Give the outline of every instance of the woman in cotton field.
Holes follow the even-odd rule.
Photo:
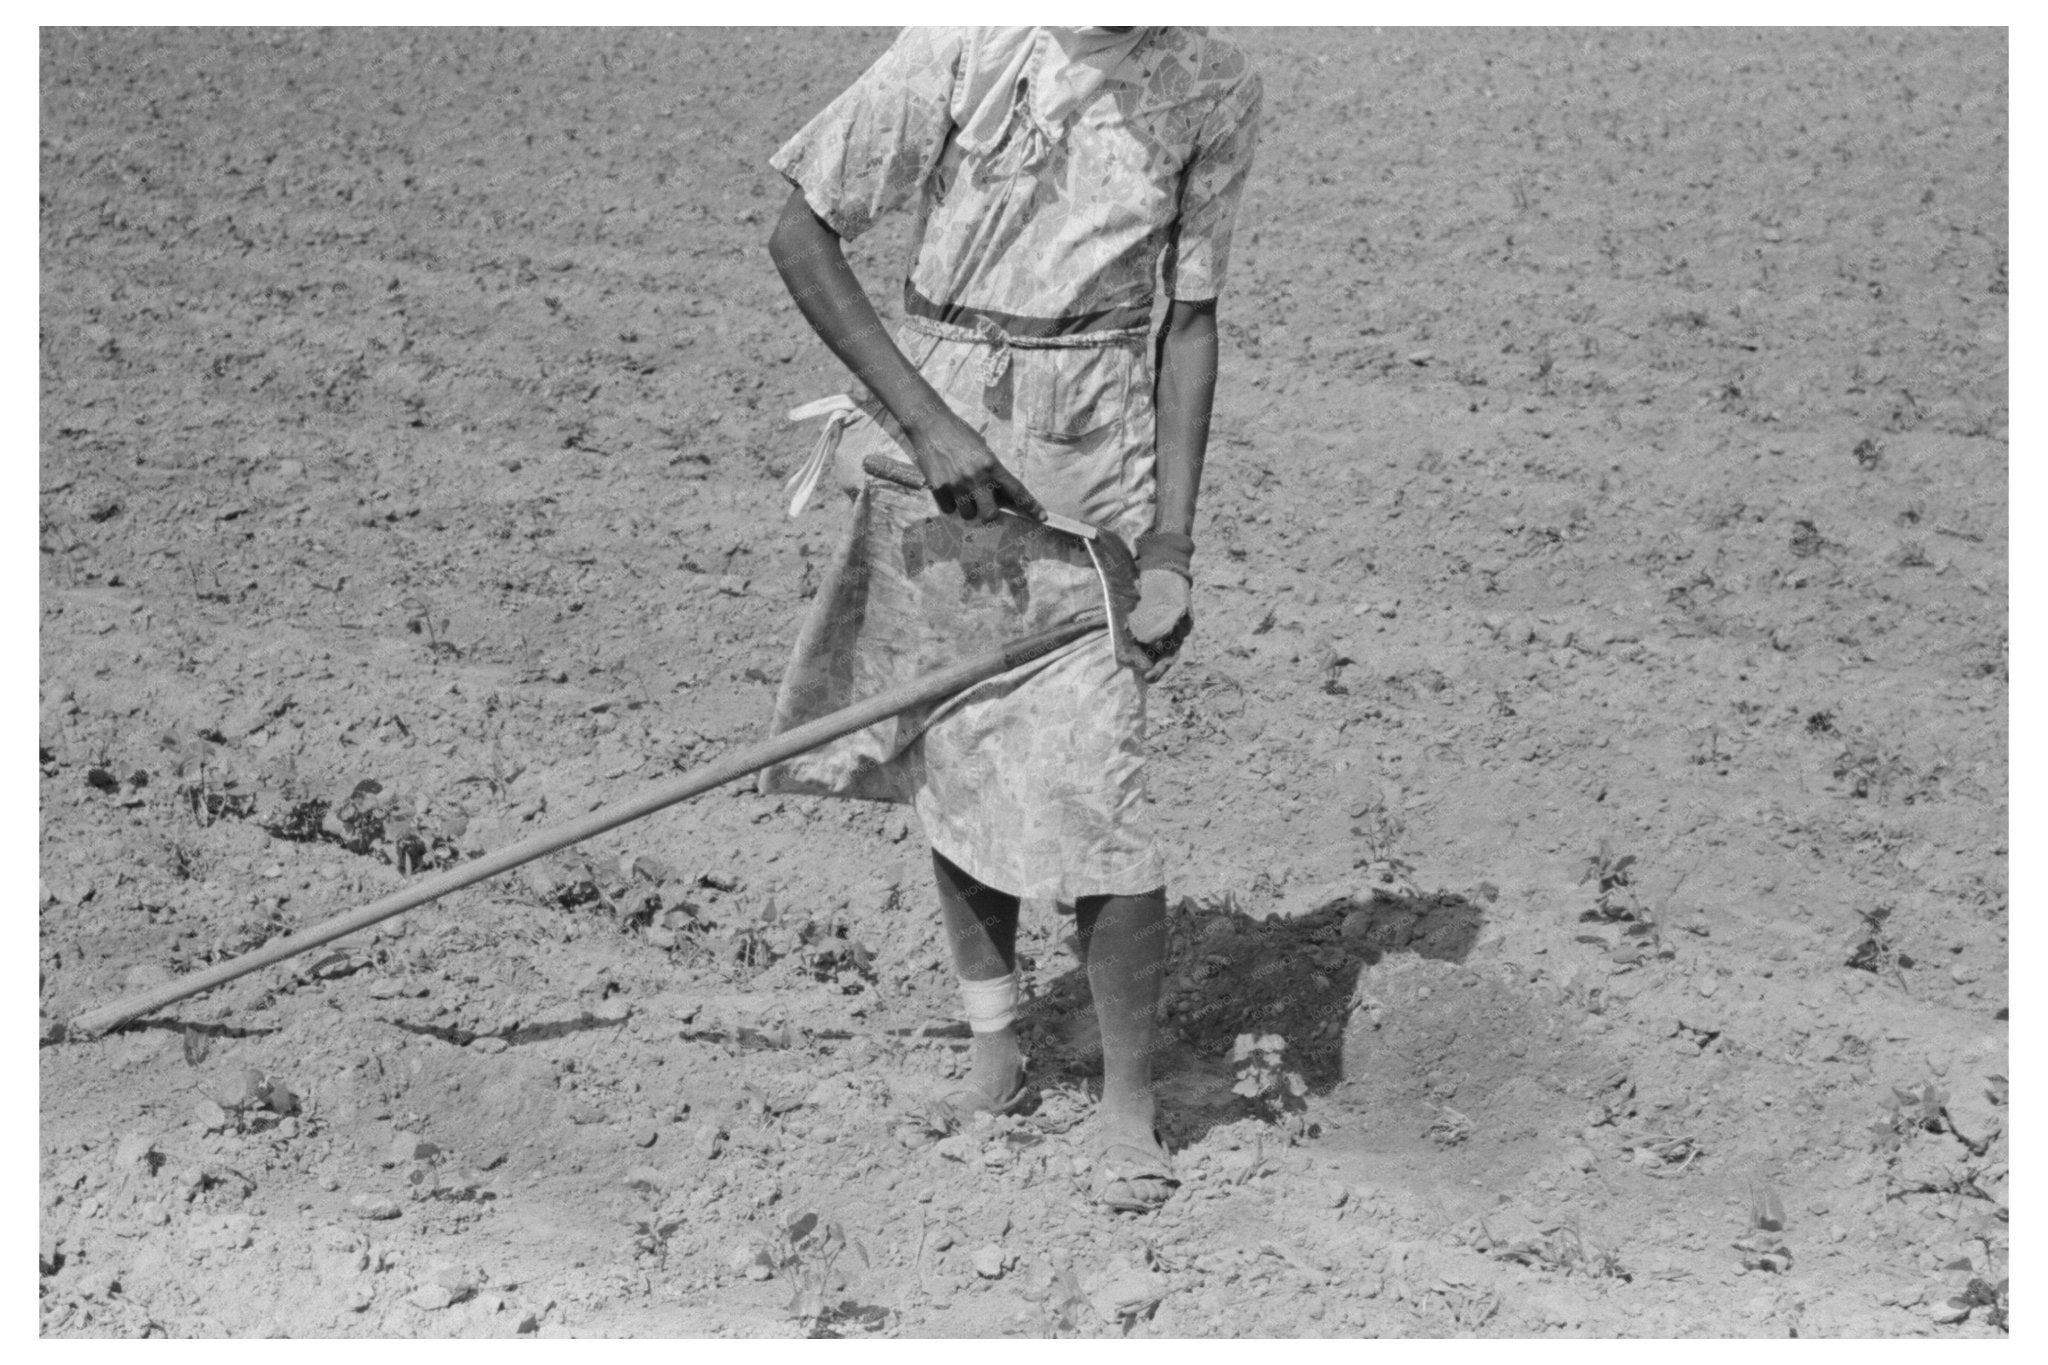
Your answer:
[[[913,804],[926,833],[973,1042],[969,1084],[943,1101],[959,1115],[1017,1109],[1027,1094],[1014,1017],[1018,993],[1015,942],[1021,896],[1071,904],[1103,1041],[1104,1083],[1094,1142],[1096,1193],[1112,1209],[1156,1208],[1176,1185],[1156,1130],[1151,1063],[1165,952],[1165,873],[1143,797],[1145,685],[1165,671],[1189,628],[1191,536],[1216,374],[1216,304],[1257,129],[1261,85],[1238,48],[1200,28],[910,29],[771,160],[794,187],[770,241],[772,257],[807,320],[867,390],[832,416],[850,445],[916,463],[931,498],[874,480],[858,488],[853,526],[812,606],[777,704],[776,729],[914,675],[872,604],[877,592],[927,604],[933,616],[910,630],[944,629],[945,593],[916,594],[920,575],[941,561],[969,583],[1023,571],[996,565],[998,508],[1061,512],[1114,530],[1137,546],[1140,596],[1127,624],[1146,657],[1133,667],[1106,635],[1096,634],[928,710],[873,728],[769,772],[763,789],[871,797]],[[846,263],[841,247],[889,211],[913,203],[918,217],[902,327],[892,338]],[[1102,603],[1086,558],[1034,567],[1010,586],[1038,622]],[[1154,341],[1154,293],[1163,283],[1167,303]]]

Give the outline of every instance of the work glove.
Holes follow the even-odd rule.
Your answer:
[[[1150,662],[1143,672],[1147,683],[1160,681],[1177,662],[1179,649],[1192,628],[1189,580],[1173,569],[1145,568],[1140,574],[1138,603],[1127,618],[1126,630]]]

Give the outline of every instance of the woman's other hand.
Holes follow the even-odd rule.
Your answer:
[[[941,403],[935,411],[913,415],[920,420],[903,424],[913,453],[941,513],[980,523],[992,522],[1003,505],[1035,519],[1043,515],[1041,505],[1017,477],[999,462],[979,432]]]
[[[1179,649],[1192,627],[1189,581],[1172,569],[1144,569],[1140,576],[1139,601],[1125,623],[1132,638],[1151,661],[1145,672],[1146,682],[1157,682],[1169,672],[1177,660]]]

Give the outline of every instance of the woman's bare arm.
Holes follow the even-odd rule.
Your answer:
[[[1173,301],[1160,342],[1155,391],[1157,499],[1153,531],[1191,536],[1205,455],[1217,375],[1216,301],[1196,302]]]
[[[984,523],[995,517],[999,500],[1034,517],[1042,514],[1037,500],[996,458],[980,435],[951,409],[901,352],[846,261],[840,237],[812,211],[801,191],[794,189],[769,240],[770,255],[796,304],[827,346],[868,388],[901,425],[941,512]]]
[[[1189,567],[1196,502],[1203,468],[1217,372],[1216,305],[1211,301],[1173,302],[1159,344],[1155,384],[1156,503],[1152,530],[1139,540],[1140,600],[1126,623],[1133,637],[1153,656],[1144,676],[1155,682],[1170,669],[1191,626]]]

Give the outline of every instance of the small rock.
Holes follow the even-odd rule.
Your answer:
[[[630,1133],[630,1139],[638,1147],[645,1148],[653,1146],[658,1139],[658,1129],[651,1123],[642,1123],[634,1127]]]
[[[965,1162],[974,1155],[976,1144],[964,1134],[955,1134],[938,1142],[933,1149],[940,1156],[953,1161]]]
[[[456,1299],[456,1295],[445,1286],[437,1283],[430,1283],[414,1289],[407,1297],[408,1302],[426,1311],[437,1311],[448,1308]]]
[[[403,1165],[414,1161],[429,1160],[440,1153],[440,1148],[435,1144],[408,1133],[398,1133],[394,1138],[388,1150],[386,1159],[382,1164],[387,1167]]]
[[[473,1039],[468,1046],[470,1050],[487,1054],[495,1054],[505,1052],[509,1046],[507,1040],[500,1036],[492,1035],[482,1035]]]
[[[701,1159],[708,1160],[716,1158],[723,1149],[727,1134],[715,1124],[701,1123],[695,1128],[692,1139],[692,1149]]]
[[[136,1133],[123,1138],[116,1151],[116,1165],[123,1168],[139,1168],[147,1175],[156,1163],[151,1159],[156,1153],[154,1140],[147,1135]]]
[[[229,1118],[224,1108],[218,1103],[210,1098],[201,1098],[194,1106],[194,1116],[205,1131],[209,1133],[225,1130],[229,1123]]]
[[[1927,1304],[1925,1310],[1930,1320],[1936,1324],[1947,1325],[1958,1323],[1967,1318],[1970,1312],[1970,1307],[1966,1305],[1958,1305],[1945,1300]]]
[[[475,1287],[474,1279],[468,1271],[454,1263],[442,1261],[435,1264],[428,1277],[430,1283],[446,1289],[457,1299],[470,1293]]]
[[[830,1076],[820,1081],[805,1095],[804,1104],[829,1111],[842,1110],[853,1098],[854,1092],[851,1084],[844,1076]]]
[[[1163,1277],[1129,1265],[1118,1265],[1105,1272],[1090,1294],[1090,1298],[1100,1318],[1107,1324],[1116,1324],[1125,1317],[1142,1313],[1163,1298],[1169,1287],[1169,1282]]]
[[[250,1245],[253,1239],[254,1219],[245,1214],[233,1214],[197,1221],[187,1227],[187,1241],[196,1248],[215,1248],[227,1250],[238,1250]]]
[[[747,1267],[745,1271],[747,1280],[759,1282],[769,1280],[773,1275],[772,1269],[764,1263],[757,1261]]]
[[[949,1249],[956,1244],[956,1236],[951,1228],[941,1226],[931,1237],[930,1245],[935,1252],[942,1252]]]
[[[374,1221],[394,1219],[400,1216],[401,1210],[396,1202],[387,1197],[359,1193],[350,1198],[350,1210],[363,1219]]]
[[[2006,1126],[1999,1107],[1991,1102],[1987,1081],[1981,1077],[1965,1075],[1953,1087],[1945,1107],[1953,1128],[1974,1142],[1987,1141]]]
[[[606,1116],[603,1110],[585,1100],[574,1100],[567,1105],[567,1116],[571,1123],[581,1126],[603,1123]]]
[[[1596,1168],[1596,1155],[1587,1147],[1577,1146],[1566,1152],[1565,1163],[1570,1170],[1589,1172]]]
[[[994,1244],[987,1244],[977,1249],[973,1254],[972,1263],[976,1274],[983,1278],[992,1280],[1000,1278],[1004,1272],[1006,1257],[1002,1248]]]

